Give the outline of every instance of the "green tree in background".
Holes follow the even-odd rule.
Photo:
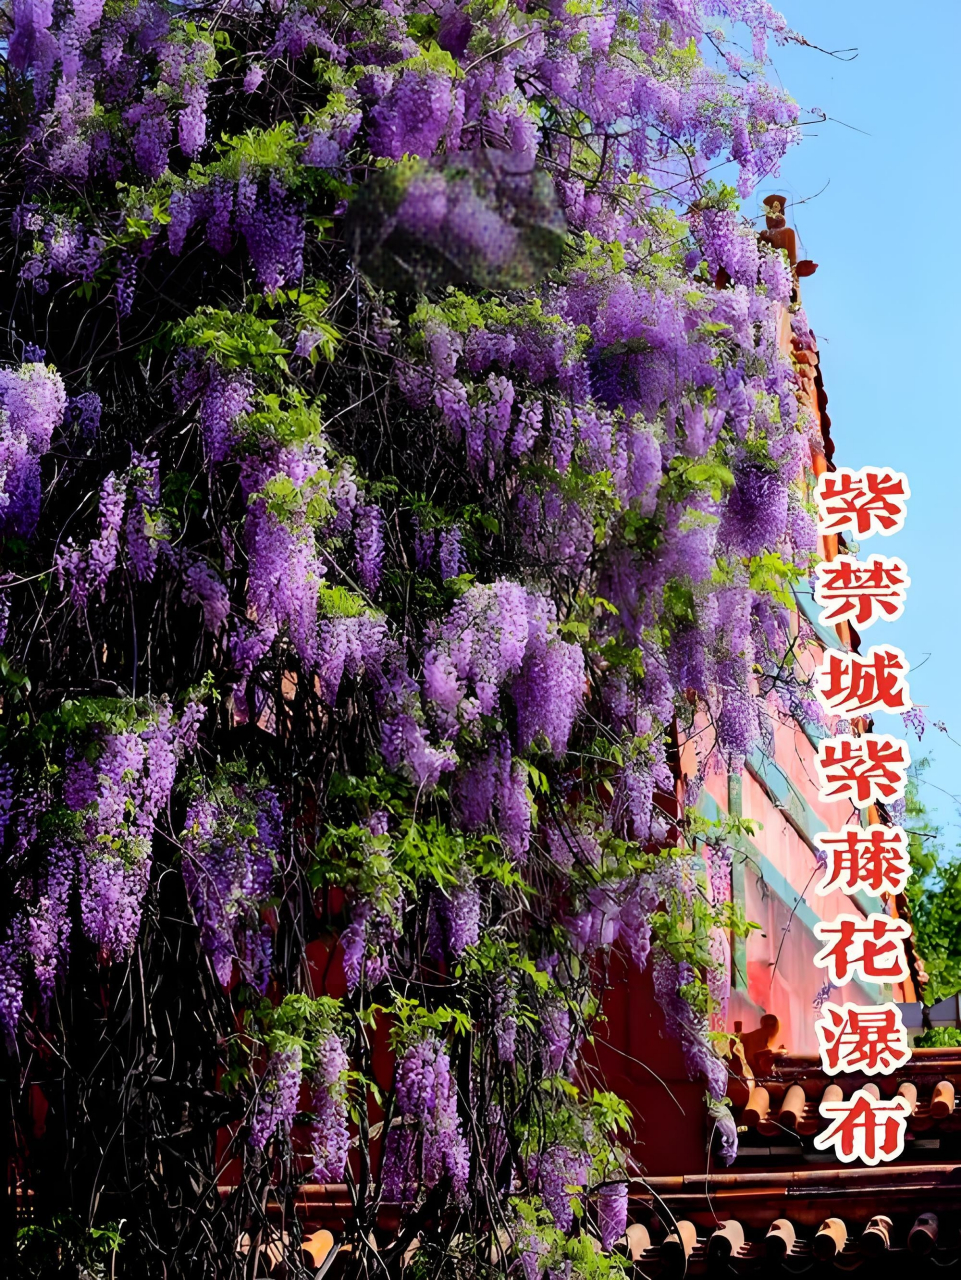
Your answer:
[[[913,917],[916,944],[930,978],[922,997],[928,1007],[961,991],[961,849],[947,850],[942,827],[934,823],[919,793],[919,785],[930,762],[927,757],[919,761],[907,791],[905,825],[909,835],[909,849],[914,875],[907,885],[906,892]],[[947,1044],[961,1044],[961,1032],[954,1028],[936,1028],[928,1031],[920,1043],[930,1047]]]

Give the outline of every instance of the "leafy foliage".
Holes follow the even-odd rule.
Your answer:
[[[0,837],[4,842],[0,1001],[18,1185],[34,1215],[23,1246],[96,1272],[109,1248],[111,1276],[253,1276],[281,1204],[288,1269],[300,1267],[293,1191],[305,1178],[350,1186],[350,1272],[397,1275],[416,1236],[416,1269],[500,1268],[605,1279],[618,1274],[631,1156],[627,1108],[583,1062],[601,1017],[611,948],[647,966],[668,1026],[719,1107],[727,1079],[707,1032],[727,999],[716,934],[747,927],[729,905],[729,831],[675,814],[678,735],[696,742],[699,786],[719,755],[736,770],[760,739],[765,717],[791,716],[805,684],[794,663],[787,605],[813,548],[803,495],[808,429],[778,337],[784,313],[806,335],[788,266],[737,219],[735,194],[704,177],[721,162],[745,195],[797,137],[798,108],[764,79],[765,39],[793,37],[764,4],[698,5],[370,4],[187,5],[156,0],[61,4],[3,4],[0,257],[12,290],[0,370]],[[402,1224],[375,1257],[367,1245],[385,1211]],[[752,37],[750,63],[727,44],[743,17]]]
[[[906,827],[909,833],[909,849],[913,874],[905,888],[912,914],[917,948],[930,979],[922,992],[925,1005],[934,1004],[961,991],[961,855],[952,856],[944,849],[941,829],[931,822],[927,809],[919,794],[919,785],[929,761],[923,758],[914,767],[906,795]],[[925,1039],[925,1044],[954,1043]],[[933,1029],[927,1036],[940,1034],[943,1029]]]

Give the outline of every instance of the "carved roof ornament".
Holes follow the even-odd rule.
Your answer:
[[[810,260],[798,260],[797,238],[794,229],[788,226],[786,220],[787,196],[772,194],[764,198],[766,229],[761,231],[758,236],[759,240],[770,245],[776,249],[785,251],[794,277],[795,295],[793,301],[800,303],[798,279],[813,275],[817,269],[817,264]]]

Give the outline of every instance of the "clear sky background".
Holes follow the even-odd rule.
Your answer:
[[[772,48],[775,71],[801,108],[821,108],[832,120],[806,127],[804,141],[786,157],[780,178],[765,181],[743,210],[758,215],[764,194],[782,190],[794,204],[788,211],[806,256],[819,264],[817,275],[803,282],[803,301],[819,345],[838,462],[845,465],[886,464],[908,473],[912,494],[904,532],[863,541],[861,551],[903,556],[913,580],[903,618],[894,624],[876,623],[862,634],[862,648],[886,641],[902,647],[912,665],[911,696],[961,744],[961,396],[961,314],[958,278],[961,168],[961,115],[958,100],[961,0],[928,0],[922,7],[884,0],[774,0],[794,29],[825,50],[856,49],[853,61],[842,61],[804,47]],[[907,736],[913,755],[933,758],[920,796],[943,825],[946,847],[961,844],[961,747],[930,727],[919,745],[896,718],[878,717],[878,731]]]

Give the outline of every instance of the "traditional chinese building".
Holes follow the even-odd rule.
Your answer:
[[[868,1006],[897,1003],[909,1036],[922,1029],[920,994],[927,977],[909,938],[905,940],[906,973],[893,980],[857,978],[832,992],[831,973],[813,962],[834,922],[846,917],[849,933],[870,935],[870,917],[884,916],[883,929],[909,928],[907,904],[901,891],[876,897],[849,891],[841,874],[826,894],[822,833],[856,828],[850,839],[884,841],[892,819],[883,802],[824,801],[817,758],[829,731],[812,720],[773,714],[764,740],[739,773],[708,772],[693,803],[709,819],[734,814],[752,820],[754,835],[739,837],[731,868],[731,895],[760,929],[728,944],[731,991],[723,1025],[734,1034],[729,1094],[738,1132],[738,1157],[726,1168],[706,1149],[705,1132],[711,1128],[703,1086],[687,1080],[677,1046],[666,1035],[647,980],[625,972],[610,1001],[610,1041],[603,1052],[613,1086],[631,1098],[637,1112],[636,1153],[647,1174],[633,1184],[630,1247],[641,1275],[727,1274],[770,1275],[865,1268],[864,1275],[930,1275],[961,1270],[961,1239],[956,1225],[961,1204],[961,1049],[918,1049],[889,1075],[877,1074],[872,1059],[885,1035],[881,1016],[846,1042],[848,1049],[860,1038],[865,1070],[854,1073],[825,1071],[814,1023],[829,1000]],[[811,482],[835,467],[832,435],[816,340],[785,310],[781,344],[796,366],[800,396],[818,424],[811,448]],[[806,672],[815,673],[829,649],[856,659],[865,650],[850,620],[826,627],[808,590],[796,592],[796,661]],[[695,742],[680,743],[677,798],[679,808],[697,779],[698,755]],[[831,1105],[851,1102],[859,1091],[867,1096],[834,1145],[818,1150],[832,1127]],[[891,1138],[894,1115],[905,1115],[904,1153],[890,1163],[876,1148]],[[772,197],[768,227],[796,263],[794,242]],[[823,536],[818,549],[826,565],[846,557],[842,539]],[[872,737],[868,710],[850,726],[861,741]],[[897,590],[882,610],[892,618],[904,603]],[[868,1125],[862,1112],[872,1104],[888,1117]],[[850,571],[840,563],[832,579],[851,587]],[[889,558],[876,556],[873,571],[891,569]],[[940,1010],[946,1022],[956,1023],[958,1009]]]
[[[866,1274],[907,1276],[961,1269],[961,1241],[954,1220],[961,1207],[961,1050],[922,1048],[888,1075],[874,1074],[871,1055],[884,1039],[883,1019],[860,1029],[865,1072],[832,1074],[823,1068],[815,1022],[830,1000],[867,1006],[897,1003],[909,1033],[920,1031],[924,966],[906,937],[904,971],[895,974],[882,934],[910,930],[903,892],[869,896],[846,879],[843,848],[834,863],[825,866],[822,833],[849,831],[851,840],[885,849],[892,816],[876,793],[823,799],[828,728],[818,716],[778,712],[773,703],[760,746],[739,771],[701,770],[700,722],[675,745],[675,793],[657,797],[665,816],[677,820],[692,804],[705,819],[742,818],[751,828],[735,838],[726,889],[747,920],[761,926],[746,936],[717,939],[729,979],[729,997],[715,1015],[713,1030],[731,1033],[729,1097],[739,1145],[733,1164],[719,1159],[718,1111],[709,1109],[704,1080],[692,1079],[656,999],[650,966],[642,974],[621,954],[611,956],[605,1023],[594,1048],[608,1086],[630,1102],[634,1118],[633,1153],[639,1173],[632,1183],[628,1248],[641,1276],[716,1274],[776,1275],[867,1266]],[[811,680],[828,652],[868,659],[873,670],[861,678],[867,705],[850,728],[865,748],[865,770],[888,750],[870,722],[871,696],[886,683],[895,692],[898,674],[866,654],[851,620],[822,625],[810,588],[795,595],[793,661]],[[812,416],[810,482],[835,469],[835,450],[816,341],[796,308],[781,315],[781,346],[796,368],[799,397]],[[298,1194],[297,1214],[313,1234],[307,1242],[311,1265],[320,1265],[350,1209],[345,1187],[306,1186]],[[847,1134],[825,1150],[818,1147],[832,1123],[820,1109],[859,1093],[889,1109],[873,1129],[852,1111]],[[888,557],[877,557],[874,599],[889,619],[901,610],[907,578]],[[875,1165],[838,1156],[847,1141],[871,1158],[899,1114],[907,1118],[903,1156]],[[781,197],[769,197],[766,239],[787,252],[797,277],[810,274],[814,264],[798,263],[794,235],[783,219]],[[817,966],[814,959],[840,938],[839,920],[847,920],[847,957],[860,963],[840,993],[831,989],[836,970]],[[847,600],[864,587],[841,562],[832,580]],[[826,534],[818,550],[828,566],[845,558],[843,539]],[[835,1047],[850,1050],[853,1032],[846,1026]],[[830,711],[831,685],[821,700]]]

